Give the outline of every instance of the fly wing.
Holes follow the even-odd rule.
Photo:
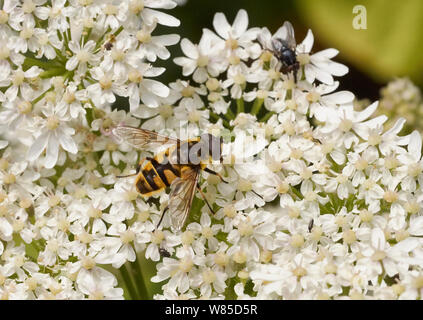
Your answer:
[[[112,130],[112,131],[115,136],[123,140],[133,147],[141,149],[150,148],[170,144],[176,144],[180,142],[180,140],[175,138],[168,137],[149,130],[142,129],[128,126],[118,126]]]
[[[171,185],[171,189],[169,197],[169,213],[171,217],[172,228],[178,231],[182,229],[189,214],[194,196],[198,180],[199,174],[199,169],[193,168],[183,174],[181,178],[178,178],[173,181]]]
[[[279,56],[283,46],[282,40],[278,38],[275,38],[271,40],[273,51],[275,55]]]
[[[283,44],[289,48],[294,50],[296,47],[296,42],[295,38],[294,29],[292,25],[289,21],[285,21],[282,27],[278,29],[279,30],[275,33],[274,38],[279,39],[281,40]]]

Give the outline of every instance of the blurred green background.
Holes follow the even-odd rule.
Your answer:
[[[170,12],[181,20],[181,25],[176,32],[194,42],[199,42],[203,28],[213,29],[212,24],[213,17],[216,12],[223,12],[231,24],[239,8],[245,8],[249,15],[250,27],[267,27],[273,32],[277,30],[285,20],[289,20],[294,26],[298,43],[302,41],[308,29],[312,29],[315,39],[314,52],[331,47],[338,49],[341,53],[334,59],[350,67],[350,73],[342,79],[341,89],[346,89],[354,92],[358,98],[378,99],[380,88],[396,77],[407,76],[422,88],[423,84],[423,0],[364,0],[360,1],[344,0],[188,0],[185,5],[176,8]],[[357,5],[365,6],[367,13],[367,30],[354,30],[352,23],[355,16],[352,9]],[[166,77],[168,81],[180,77],[179,67],[163,62],[167,69]],[[182,55],[179,45],[171,48],[173,57]],[[175,32],[175,28],[168,28],[170,32]]]

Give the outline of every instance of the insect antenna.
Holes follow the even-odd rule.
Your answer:
[[[136,172],[132,174],[126,175],[121,175],[115,176],[118,178],[123,178],[130,177],[134,176],[138,174],[141,168],[141,164],[145,161],[145,158],[143,158],[139,163],[136,168]]]
[[[225,180],[224,180],[222,176],[218,173],[208,168],[205,168],[204,171],[210,174],[212,174],[218,176],[221,180],[222,182],[227,183],[229,183]]]
[[[125,178],[134,176],[138,174],[139,173],[133,173],[135,174],[123,175],[118,175],[115,177],[120,178]]]

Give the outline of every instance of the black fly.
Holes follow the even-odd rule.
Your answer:
[[[292,71],[293,73],[295,82],[297,82],[297,73],[300,67],[300,65],[297,60],[296,49],[296,43],[293,26],[290,22],[286,21],[281,28],[277,31],[275,35],[272,39],[272,52],[281,63],[282,65],[281,71],[286,74]]]
[[[313,228],[314,224],[314,219],[311,219],[308,226],[308,231],[311,232]]]
[[[171,256],[171,255],[168,251],[163,248],[160,247],[159,250],[160,255],[163,257],[167,257],[167,258]]]
[[[108,41],[104,44],[104,49],[109,51],[113,48],[114,44],[116,41],[116,39],[114,35],[112,33],[109,37]]]

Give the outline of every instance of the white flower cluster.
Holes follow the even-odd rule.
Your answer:
[[[128,243],[144,234],[137,223],[127,229],[123,223],[134,216],[135,194],[113,185],[120,161],[133,161],[136,154],[126,153],[105,135],[109,127],[123,121],[137,125],[137,119],[128,120],[125,111],[112,111],[111,106],[117,96],[130,97],[131,109],[136,110],[141,100],[147,107],[157,107],[163,98],[169,96],[169,87],[154,79],[166,70],[151,65],[158,59],[168,59],[171,55],[166,47],[180,42],[177,34],[155,35],[157,25],[178,26],[179,20],[164,12],[177,6],[173,0],[51,0],[5,0],[0,3],[0,130],[2,138],[0,142],[0,213],[0,297],[6,299],[40,299],[123,298],[123,293],[114,274],[96,264],[122,265],[126,260],[135,261],[135,251]],[[148,206],[141,200],[143,210]]]
[[[423,96],[421,91],[409,78],[398,78],[393,80],[380,90],[380,104],[377,111],[377,114],[384,114],[389,117],[388,126],[393,124],[400,116],[406,119],[405,129],[410,132],[417,129],[421,134],[423,131],[423,121],[422,117],[423,113]]]
[[[222,13],[216,14],[213,23],[215,31],[205,29],[198,46],[185,38],[180,43],[185,56],[173,60],[191,80],[178,80],[168,86],[151,79],[166,71],[149,64],[170,57],[167,47],[180,41],[178,35],[152,35],[157,25],[176,26],[180,22],[162,11],[176,6],[173,0],[56,0],[8,0],[0,10],[0,39],[6,46],[0,48],[0,251],[0,297],[12,299],[112,299],[123,298],[123,285],[129,298],[144,298],[145,286],[137,258],[143,253],[148,260],[159,261],[153,282],[166,281],[156,299],[194,298],[221,299],[308,299],[323,298],[416,299],[422,296],[423,228],[421,183],[423,176],[421,135],[397,136],[405,122],[401,118],[390,130],[384,130],[385,115],[370,119],[377,107],[377,102],[360,112],[353,111],[353,93],[336,90],[339,84],[334,78],[348,73],[346,67],[331,60],[338,52],[331,48],[312,54],[313,34],[309,31],[304,41],[295,48],[300,68],[296,83],[292,74],[281,73],[280,62],[270,51],[272,40],[284,31],[279,29],[273,37],[267,28],[248,28],[247,12],[240,10],[231,26]],[[202,200],[195,199],[185,228],[179,233],[171,232],[169,215],[165,215],[160,229],[155,228],[170,197],[164,192],[145,200],[134,190],[133,179],[117,179],[116,175],[127,174],[148,150],[140,153],[125,144],[117,144],[109,134],[111,128],[122,123],[186,138],[199,135],[202,131],[219,132],[224,138],[224,164],[212,167],[230,183],[222,183],[218,177],[203,173],[200,183],[205,195],[217,212],[213,216]],[[130,112],[110,108],[117,96],[128,97]]]

